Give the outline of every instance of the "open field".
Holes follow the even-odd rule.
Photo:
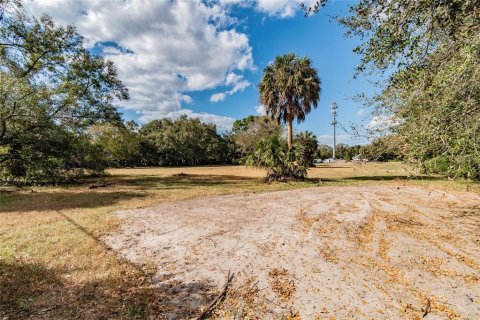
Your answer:
[[[222,286],[228,273],[235,272],[235,279],[231,285],[232,294],[215,314],[218,318],[279,319],[290,316],[305,319],[324,318],[347,319],[414,319],[430,313],[429,319],[446,319],[450,318],[475,319],[480,315],[480,248],[480,236],[478,232],[480,198],[478,194],[426,190],[418,187],[390,186],[310,188],[259,194],[248,194],[209,197],[162,204],[155,207],[118,212],[122,222],[122,230],[106,238],[107,243],[127,259],[139,264],[148,262],[158,267],[152,283],[175,283],[175,288],[169,291],[171,302],[168,312],[173,318],[187,318],[210,298],[210,294]]]
[[[402,178],[407,178],[415,173],[410,167],[399,162],[358,164],[348,163],[340,160],[336,163],[324,164],[319,164],[314,168],[310,168],[308,174],[308,178],[319,179],[325,182],[348,182],[377,179],[378,180],[391,180],[397,177]],[[242,177],[249,178],[260,178],[264,176],[264,170],[258,168],[243,166],[201,166],[197,167],[163,168],[113,169],[109,171],[112,175],[125,176],[151,175],[154,176],[169,176],[181,173],[192,175],[209,176],[209,175]]]
[[[217,167],[118,169],[111,170],[110,175],[104,179],[109,185],[104,188],[88,189],[89,180],[82,185],[61,187],[42,187],[1,190],[0,196],[0,316],[12,319],[23,318],[80,318],[87,319],[110,318],[136,318],[155,317],[178,307],[178,302],[172,301],[170,293],[178,289],[175,281],[159,281],[162,268],[155,259],[126,259],[125,252],[112,249],[114,237],[124,235],[125,221],[115,212],[156,206],[166,203],[209,196],[253,192],[278,191],[290,189],[325,187],[311,190],[324,190],[326,196],[341,186],[368,187],[382,185],[402,193],[403,187],[415,187],[446,190],[455,194],[457,201],[469,204],[475,196],[465,191],[478,191],[478,185],[466,182],[454,182],[430,178],[408,179],[412,172],[404,165],[399,163],[373,164],[364,165],[338,164],[326,165],[309,170],[310,182],[263,184],[261,170],[239,166]],[[465,223],[459,227],[472,239],[478,239],[478,230],[468,229],[466,220],[478,218],[478,212],[474,210],[456,221],[449,207],[439,202],[433,214],[444,215],[452,223]],[[196,314],[218,291],[218,287],[210,285],[197,291],[206,300],[181,312]],[[438,220],[427,226],[447,240],[451,233],[444,233],[447,226]],[[461,257],[478,261],[475,251],[456,252],[456,247],[449,250]],[[471,275],[468,279],[475,282],[475,265],[460,275]],[[374,231],[372,241],[367,243],[372,253],[379,233]],[[372,256],[380,270],[386,266],[378,261],[382,257]],[[326,235],[335,236],[334,230],[344,233],[342,224]],[[426,223],[425,217],[414,215],[410,218]],[[172,212],[171,219],[182,216],[182,212]],[[465,239],[452,238],[452,246]],[[286,275],[280,269],[275,275],[281,278]],[[303,225],[302,215],[299,215],[298,229]],[[388,219],[381,215],[374,215],[376,220]],[[315,235],[316,226],[306,234]],[[186,237],[186,243],[195,239]],[[411,227],[423,232],[421,227]],[[402,200],[408,202],[410,195]],[[294,205],[289,210],[299,209]],[[471,220],[478,225],[479,220]],[[309,214],[304,218],[309,221]]]

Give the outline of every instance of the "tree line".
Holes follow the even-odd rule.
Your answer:
[[[90,174],[99,174],[109,166],[163,165],[171,166],[231,163],[247,163],[274,168],[279,166],[283,168],[279,178],[292,173],[294,177],[304,177],[310,158],[309,147],[293,147],[292,119],[303,120],[312,107],[316,107],[320,93],[320,81],[308,58],[297,58],[293,53],[278,57],[273,65],[266,67],[260,88],[261,100],[265,103],[269,117],[248,117],[234,124],[232,132],[222,135],[217,132],[216,126],[183,116],[176,120],[168,119],[154,120],[140,127],[132,122],[124,123],[116,107],[118,101],[129,99],[129,92],[120,79],[114,64],[99,54],[93,54],[85,47],[84,40],[74,26],[61,26],[45,15],[38,18],[27,16],[19,0],[5,0],[0,3],[0,179],[5,183],[26,183],[35,184],[71,181]],[[278,144],[273,150],[273,158],[268,159],[259,151],[275,138]],[[282,135],[282,121],[288,125],[287,142]]]
[[[320,100],[321,82],[309,58],[286,54],[278,57],[264,69],[259,88],[260,101],[264,107],[268,117],[248,117],[235,123],[230,133],[220,135],[214,126],[189,118],[155,120],[140,127],[132,122],[124,123],[116,107],[118,101],[129,99],[129,92],[119,78],[115,65],[100,55],[94,55],[85,47],[84,40],[73,26],[58,26],[48,15],[37,18],[27,16],[18,0],[2,0],[0,4],[0,180],[7,183],[41,183],[73,180],[86,174],[99,174],[108,166],[158,165],[188,165],[230,163],[247,163],[267,168],[267,178],[275,180],[304,178],[312,158],[328,151],[325,147],[317,148],[311,133],[293,133],[292,124],[294,120],[301,122]],[[358,36],[363,41],[355,50],[362,58],[356,74],[375,72],[385,76],[380,93],[365,101],[389,127],[386,135],[377,136],[368,147],[339,147],[338,157],[350,158],[356,152],[374,160],[402,159],[416,164],[426,172],[480,180],[480,90],[480,0],[433,1],[378,1],[362,0],[351,6],[349,15],[337,19],[347,30],[347,36]],[[312,8],[306,8],[307,12],[319,10],[326,1],[320,1]],[[287,139],[283,135],[283,125],[287,125]]]
[[[412,1],[406,0],[384,1],[361,0],[350,6],[349,15],[337,17],[337,21],[346,28],[346,36],[359,38],[362,42],[353,50],[362,57],[355,74],[375,74],[380,76],[379,93],[365,100],[366,104],[374,108],[374,113],[385,120],[389,128],[379,142],[387,142],[391,153],[398,153],[407,161],[417,164],[424,172],[443,174],[452,177],[480,179],[480,89],[480,0],[456,0],[442,1],[434,0]],[[311,7],[303,5],[306,15],[320,10],[328,0],[319,0]]]

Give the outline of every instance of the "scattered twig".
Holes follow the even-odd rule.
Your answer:
[[[144,277],[143,275],[142,279],[139,283],[140,286],[142,286],[145,282],[148,276],[148,272],[144,271]]]
[[[87,188],[89,189],[93,189],[98,188],[107,187],[111,184],[106,182],[105,182],[103,183],[92,184]]]
[[[410,220],[408,220],[401,218],[397,218],[395,221],[402,223],[411,224],[409,225],[414,225],[423,226],[423,223],[418,222],[408,219]]]
[[[192,319],[197,320],[201,320],[206,318],[214,309],[226,296],[228,289],[228,287],[232,280],[234,275],[234,273],[230,274],[230,270],[228,273],[226,282],[222,291],[210,304],[200,315]]]
[[[259,280],[258,280],[254,283],[256,284],[253,284],[247,293],[247,294],[251,293],[254,289],[255,287],[259,288],[257,286],[259,282]]]
[[[204,238],[210,240],[213,244],[216,249],[216,244],[214,240],[209,237],[206,237]]]
[[[237,240],[237,242],[235,246],[231,249],[229,250],[228,254],[229,254],[233,251],[234,251],[236,247],[237,247],[240,242],[240,240]]]
[[[38,314],[42,314],[54,309],[58,307],[55,305],[53,306],[42,309],[38,312]]]
[[[429,298],[427,298],[427,302],[424,310],[424,314],[423,314],[422,318],[425,318],[431,310],[431,302]]]

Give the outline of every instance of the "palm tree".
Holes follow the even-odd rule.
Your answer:
[[[266,113],[279,122],[287,123],[288,127],[288,148],[290,149],[292,145],[293,135],[292,122],[296,118],[298,123],[304,120],[306,115],[311,111],[312,106],[316,108],[320,97],[321,83],[316,71],[311,65],[311,61],[308,57],[298,58],[295,54],[291,53],[276,57],[275,61],[264,69],[263,77],[259,85],[260,101],[265,108]]]

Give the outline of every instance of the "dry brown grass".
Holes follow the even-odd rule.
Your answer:
[[[279,269],[275,268],[269,272],[269,281],[272,289],[275,294],[282,300],[287,301],[291,299],[294,294],[296,289],[294,281],[292,279],[292,275],[285,269]]]
[[[168,287],[155,289],[148,285],[150,266],[138,266],[119,258],[102,241],[103,236],[113,231],[119,224],[114,213],[118,210],[151,206],[158,203],[211,195],[245,192],[259,192],[328,185],[346,185],[354,183],[386,183],[393,179],[406,179],[410,173],[409,168],[397,163],[359,165],[337,164],[325,165],[309,170],[311,181],[294,183],[279,183],[267,184],[262,181],[263,170],[236,166],[172,168],[113,169],[105,179],[110,184],[107,188],[87,189],[90,180],[81,185],[60,187],[41,187],[0,190],[0,317],[15,318],[43,317],[60,319],[76,317],[87,319],[110,318],[142,318],[169,311]],[[456,183],[454,187],[467,188],[472,185]],[[437,183],[430,180],[418,180],[417,183]]]

